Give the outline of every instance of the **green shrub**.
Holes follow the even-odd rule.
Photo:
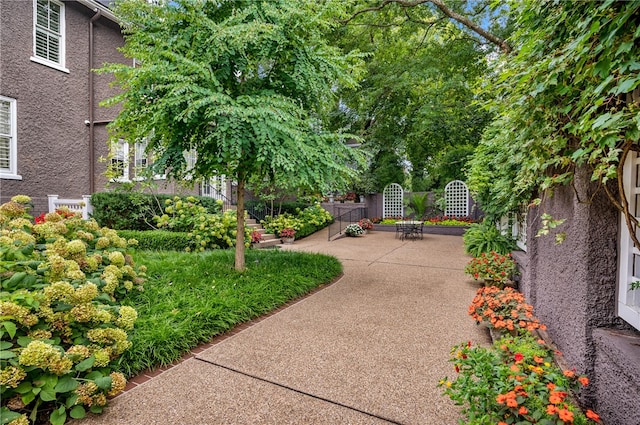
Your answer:
[[[289,213],[284,213],[274,217],[267,216],[261,222],[267,233],[271,233],[279,235],[282,230],[286,228],[293,228],[298,233],[301,228],[302,228],[303,224],[301,220]]]
[[[300,238],[310,235],[323,228],[333,222],[333,216],[327,211],[320,206],[320,204],[316,204],[301,210],[297,209],[297,218],[302,221],[302,225],[298,232],[297,237]]]
[[[124,230],[118,230],[118,235],[128,240],[133,239],[138,241],[137,246],[139,250],[164,251],[168,250],[183,251],[189,248],[193,249],[194,245],[193,241],[189,236],[187,232],[173,232],[161,230],[146,231]]]
[[[92,217],[97,221],[100,226],[105,226],[114,229],[148,230],[153,228],[153,217],[160,209],[160,205],[154,204],[154,200],[150,196],[137,193],[102,192],[91,195],[91,203],[93,207]]]
[[[225,249],[235,246],[237,227],[236,211],[230,210],[217,214],[210,214],[192,197],[183,201],[178,197],[165,200],[167,214],[155,218],[159,227],[188,231],[187,237],[194,244],[184,249],[189,250],[201,251],[220,248]],[[247,248],[251,245],[251,228],[245,227],[244,241]]]
[[[63,424],[69,416],[80,419],[89,411],[99,414],[107,402],[107,396],[114,396],[125,388],[126,380],[122,374],[113,371],[113,366],[130,344],[127,332],[132,329],[137,316],[136,309],[119,305],[119,300],[135,288],[142,290],[144,268],[135,269],[131,256],[126,253],[130,242],[118,236],[114,230],[99,227],[95,220],[86,221],[64,209],[37,217],[34,224],[27,213],[30,200],[27,196],[17,196],[0,208],[0,332],[2,355],[0,359],[0,397],[2,401],[2,424],[17,419],[20,423],[43,422],[45,413],[53,425]]]
[[[261,223],[268,233],[279,234],[282,229],[287,228],[293,228],[296,232],[296,238],[299,239],[305,237],[330,224],[333,220],[332,215],[318,204],[305,208],[304,210],[296,209],[295,214],[287,213],[283,213],[276,217],[266,217]]]
[[[150,230],[155,228],[154,216],[160,216],[164,214],[165,201],[174,199],[174,195],[159,194],[155,195],[130,192],[103,192],[93,194],[91,198],[93,209],[92,217],[97,221],[99,225],[119,230]],[[191,196],[178,197],[185,202],[189,197],[198,200],[199,204],[205,208],[207,213],[217,213],[222,211],[222,202],[209,197]]]
[[[489,253],[493,251],[499,254],[505,255],[515,249],[516,245],[514,240],[508,236],[502,234],[496,226],[489,222],[485,222],[477,224],[472,224],[465,232],[463,236],[465,251],[475,257],[480,257],[482,253]]]
[[[160,216],[155,216],[154,219],[159,227],[163,227],[170,231],[183,232],[191,232],[196,226],[200,224],[200,217],[208,214],[207,209],[201,205],[200,201],[194,197],[190,196],[183,199],[178,196],[164,200],[164,213]]]

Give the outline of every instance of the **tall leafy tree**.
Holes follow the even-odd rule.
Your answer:
[[[344,141],[351,136],[325,130],[320,118],[340,86],[354,87],[358,79],[361,60],[356,53],[345,54],[328,43],[325,36],[337,23],[333,17],[342,10],[342,1],[286,0],[257,1],[253,0],[174,0],[162,6],[149,5],[145,0],[125,0],[117,6],[116,13],[124,24],[125,39],[124,54],[136,60],[136,67],[114,64],[105,69],[114,73],[122,92],[106,104],[122,103],[122,110],[111,127],[114,137],[136,140],[146,138],[157,159],[154,166],[177,178],[189,175],[196,179],[223,174],[236,180],[238,193],[238,220],[235,263],[236,270],[244,270],[244,190],[248,179],[271,179],[290,186],[324,189],[329,183],[352,178],[355,172],[349,165],[361,161],[357,151],[345,146]],[[184,156],[185,151],[197,151],[197,160],[193,168],[188,169]]]
[[[374,162],[393,153],[404,160],[398,162],[400,168],[409,166],[413,190],[425,190],[439,184],[446,177],[440,172],[447,168],[447,173],[459,163],[456,178],[462,177],[462,165],[469,149],[453,149],[459,156],[445,155],[446,151],[459,146],[473,147],[477,144],[490,115],[477,104],[478,97],[473,88],[473,82],[486,72],[485,57],[492,49],[444,17],[431,4],[416,4],[411,7],[385,2],[361,1],[353,4],[351,17],[340,31],[341,41],[345,46],[354,47],[371,54],[367,60],[367,75],[357,92],[343,92],[344,112],[340,125],[349,125],[351,130],[359,133],[365,140],[362,147],[371,151],[374,159],[372,169],[381,166]]]

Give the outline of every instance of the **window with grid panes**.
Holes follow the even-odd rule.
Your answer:
[[[640,249],[633,244],[627,224],[625,216],[621,214],[619,250],[618,302],[617,307],[619,316],[640,331],[640,289],[631,289],[634,282],[640,281]],[[624,172],[623,177],[625,194],[629,204],[629,211],[636,219],[640,219],[640,158],[637,152],[630,152],[624,165]],[[636,230],[637,236],[640,237],[640,231]]]
[[[6,97],[0,96],[0,177],[18,179],[17,172],[17,155],[16,100]]]
[[[195,166],[197,158],[197,154],[195,150],[190,150],[188,151],[184,151],[183,154],[184,157],[186,162],[186,169],[188,177],[189,179],[190,177],[191,179],[190,172]]]
[[[61,67],[65,67],[64,58],[64,4],[55,0],[34,0],[34,58],[42,63]]]
[[[134,169],[136,177],[143,177],[148,164],[148,157],[146,152],[147,144],[146,140],[141,142],[136,142],[134,149]]]
[[[123,140],[120,140],[111,144],[110,160],[109,165],[109,170],[112,180],[122,182],[129,181],[129,144]]]

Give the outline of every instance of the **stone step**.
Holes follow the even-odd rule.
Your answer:
[[[246,218],[245,219],[245,223],[247,226],[252,225],[256,225],[260,226],[256,219]]]
[[[281,243],[280,239],[279,239],[273,238],[275,239],[269,239],[263,240],[257,243],[254,243],[253,246],[254,248],[259,249],[270,248],[275,247],[281,245]]]

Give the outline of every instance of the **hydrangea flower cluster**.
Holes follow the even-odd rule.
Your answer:
[[[85,220],[65,209],[41,215],[34,221],[28,214],[30,199],[25,196],[17,196],[0,207],[0,315],[3,319],[0,326],[2,356],[0,360],[0,391],[3,417],[14,418],[11,423],[29,423],[29,419],[38,417],[37,409],[51,412],[50,423],[64,423],[68,409],[77,418],[84,416],[87,410],[99,413],[109,397],[121,392],[127,383],[124,375],[111,371],[113,362],[131,345],[127,332],[133,329],[137,314],[132,307],[119,305],[119,301],[131,290],[143,290],[144,266],[136,268],[126,250],[136,242],[123,239],[112,229],[100,228],[94,220]]]
[[[167,198],[163,215],[154,217],[159,227],[165,227],[170,230],[188,232],[189,238],[195,241],[195,246],[186,250],[202,251],[219,248],[223,249],[235,246],[235,241],[237,233],[237,220],[235,211],[229,210],[220,214],[209,214],[196,198],[190,196],[184,201],[176,197],[172,200]],[[250,228],[246,227],[244,237],[245,247],[249,247],[252,241]]]
[[[289,213],[283,213],[273,217],[268,216],[260,222],[268,233],[279,234],[284,228],[293,228],[300,239],[324,227],[333,221],[333,216],[318,204],[315,204],[303,209],[296,208],[296,215]]]

